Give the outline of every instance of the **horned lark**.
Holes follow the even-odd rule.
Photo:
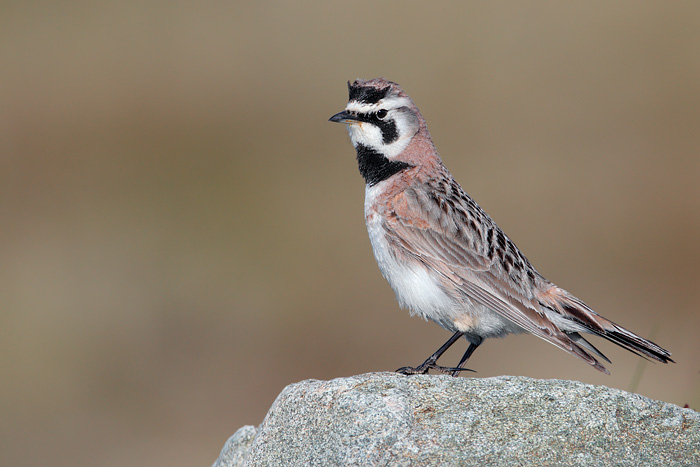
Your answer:
[[[450,339],[421,365],[396,370],[405,374],[424,374],[433,369],[456,376],[476,348],[487,338],[529,332],[582,359],[601,372],[609,373],[597,359],[609,360],[580,334],[588,333],[600,336],[640,356],[666,363],[671,361],[670,352],[597,314],[581,300],[544,278],[488,215],[462,188],[443,164],[433,143],[424,119],[411,99],[396,83],[379,79],[349,83],[349,101],[345,109],[331,117],[329,121],[347,124],[351,141],[356,150],[360,173],[366,181],[365,216],[370,239],[380,271],[393,289],[400,305],[454,333]],[[444,367],[436,364],[437,359],[463,335],[470,345],[456,367]]]

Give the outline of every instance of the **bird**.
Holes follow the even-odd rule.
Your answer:
[[[365,182],[364,214],[372,249],[380,271],[393,290],[401,307],[453,333],[450,339],[420,365],[402,367],[395,371],[406,375],[426,374],[431,370],[455,376],[468,369],[464,367],[474,351],[486,339],[521,333],[530,333],[583,360],[597,370],[610,374],[598,359],[612,362],[580,334],[585,333],[601,337],[641,357],[665,363],[674,362],[669,351],[596,313],[580,299],[546,279],[538,272],[515,244],[467,193],[444,165],[433,142],[425,120],[412,100],[397,83],[381,78],[348,82],[349,99],[345,109],[331,116],[329,122],[345,123],[356,154],[359,170]],[[456,367],[438,366],[437,359],[462,336],[470,343]]]

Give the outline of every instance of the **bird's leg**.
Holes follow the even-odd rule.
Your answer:
[[[421,374],[427,374],[430,368],[449,374],[455,373],[456,374],[461,371],[473,371],[460,368],[454,368],[442,367],[436,364],[437,359],[455,342],[465,334],[460,331],[456,331],[453,336],[425,361],[417,367],[403,367],[395,371],[406,375]]]
[[[458,371],[454,371],[451,373],[453,377],[459,376],[459,372],[464,370],[463,366],[464,366],[476,348],[482,343],[483,339],[479,338],[477,342],[470,341],[470,344],[468,348],[465,352],[456,368]],[[473,371],[472,369],[467,371]]]

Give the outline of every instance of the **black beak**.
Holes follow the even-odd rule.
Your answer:
[[[349,123],[351,121],[359,121],[358,116],[348,112],[344,110],[330,117],[329,122],[345,123]]]

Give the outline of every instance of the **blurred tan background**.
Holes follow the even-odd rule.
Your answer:
[[[700,5],[696,2],[459,2],[422,5],[399,2],[238,3],[122,0],[101,2],[0,2],[0,437],[0,465],[210,465],[229,435],[244,424],[258,424],[283,386],[307,378],[325,379],[418,364],[448,338],[450,334],[399,309],[373,258],[363,219],[364,186],[345,129],[326,120],[347,103],[346,80],[382,76],[401,83],[423,112],[447,167],[546,276],[579,296],[600,313],[670,349],[678,365],[649,364],[609,343],[593,340],[613,361],[609,378],[531,335],[486,342],[469,362],[479,378],[504,374],[577,380],[635,391],[654,398],[700,409],[700,268]],[[445,363],[456,363],[467,343],[446,354]]]

